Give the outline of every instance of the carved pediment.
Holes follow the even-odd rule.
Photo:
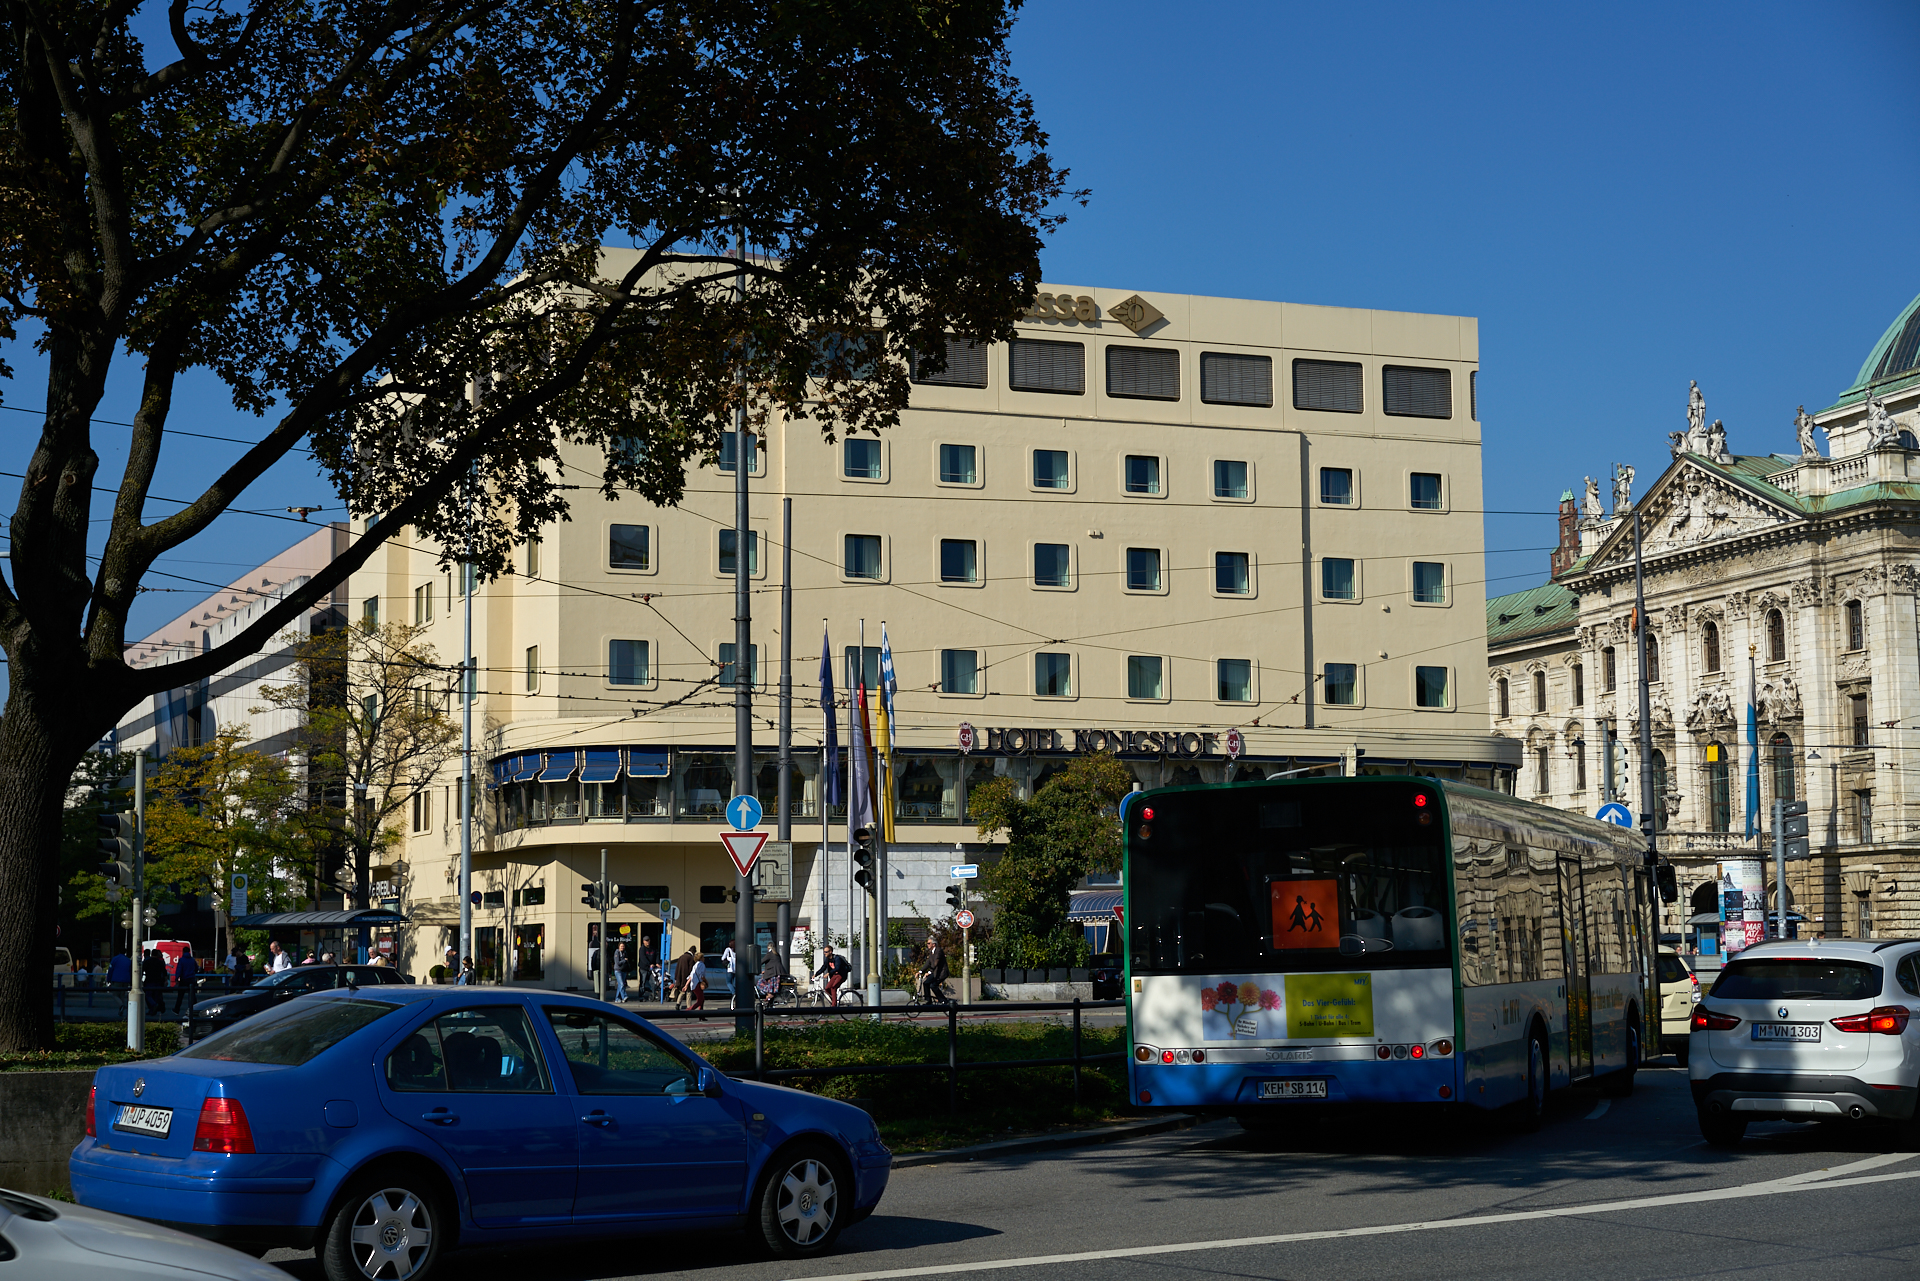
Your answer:
[[[1657,555],[1749,534],[1799,518],[1796,514],[1761,498],[1718,473],[1696,465],[1680,462],[1667,473],[1641,504],[1644,555]],[[1595,556],[1596,564],[1630,563],[1633,553],[1632,525],[1624,521]]]

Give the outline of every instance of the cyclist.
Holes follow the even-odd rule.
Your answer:
[[[823,978],[823,986],[831,1004],[838,1005],[840,988],[851,974],[851,966],[844,958],[836,954],[832,945],[828,944],[823,947],[823,962],[821,968],[812,977]]]

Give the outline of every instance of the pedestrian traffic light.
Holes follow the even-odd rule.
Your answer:
[[[863,827],[852,831],[853,849],[852,860],[856,866],[854,881],[871,894],[875,891],[874,869],[875,865],[874,832],[871,827]]]
[[[1656,866],[1655,873],[1657,890],[1663,903],[1670,904],[1678,901],[1679,895],[1675,866],[1670,861],[1662,860]]]
[[[946,896],[947,904],[952,911],[959,911],[964,905],[962,885],[947,885],[946,890]]]
[[[603,906],[602,887],[598,882],[582,883],[583,895],[581,901],[591,909],[601,910]]]

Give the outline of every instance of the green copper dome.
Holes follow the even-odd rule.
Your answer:
[[[1892,322],[1871,350],[1852,385],[1842,393],[1831,408],[1837,408],[1864,400],[1869,391],[1879,395],[1920,382],[1920,297],[1916,297]]]

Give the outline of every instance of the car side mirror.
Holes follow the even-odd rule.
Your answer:
[[[697,1076],[697,1091],[708,1098],[722,1098],[721,1075],[711,1066],[704,1065],[699,1068]]]

